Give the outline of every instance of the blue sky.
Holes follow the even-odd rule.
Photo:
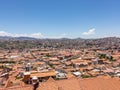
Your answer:
[[[120,0],[0,0],[0,35],[3,36],[7,35],[12,36],[28,36],[40,38],[60,38],[64,37],[73,38],[79,37],[86,38],[100,38],[98,37],[120,36]]]

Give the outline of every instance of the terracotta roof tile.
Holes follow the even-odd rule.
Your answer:
[[[51,78],[49,78],[47,82],[40,83],[40,84],[37,90],[120,90],[120,82],[118,78],[111,78],[97,77],[99,78],[94,78],[82,79],[78,78],[80,79],[74,78],[68,79],[55,81]],[[32,86],[24,86],[20,87],[13,87],[4,89],[0,89],[1,90],[31,90],[33,89]]]
[[[65,90],[120,90],[120,81],[116,79],[112,78],[114,79],[110,78],[106,79],[107,78],[98,78],[84,79],[79,79],[73,78],[71,79],[63,80],[52,82],[46,82],[42,85],[40,86],[38,90],[60,90],[58,89]],[[45,87],[42,86],[44,85]]]

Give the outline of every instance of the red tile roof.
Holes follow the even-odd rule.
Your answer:
[[[6,88],[0,88],[0,90],[33,90],[33,87],[31,86],[12,86],[14,87]]]
[[[95,78],[81,79],[73,78],[69,79],[61,80],[56,81],[50,78],[47,82],[40,83],[39,88],[38,86],[37,90],[120,90],[120,82],[118,78],[111,78],[97,77],[99,78]],[[26,86],[21,87],[13,87],[4,89],[0,89],[1,90],[31,90],[33,89],[32,86]]]
[[[40,88],[39,86],[38,90],[120,90],[120,81],[116,79],[112,78],[98,78],[84,79],[79,79],[73,78],[71,79],[56,81],[53,82],[52,80],[51,82],[49,81],[50,82],[41,83]]]

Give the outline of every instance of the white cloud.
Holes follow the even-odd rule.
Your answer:
[[[64,37],[68,35],[64,33],[61,35],[60,36],[60,37]]]
[[[43,38],[43,35],[40,33],[27,34],[22,34],[10,33],[4,31],[0,31],[0,36],[4,36],[17,37],[28,37],[39,38]]]
[[[30,37],[38,38],[42,38],[44,36],[40,33],[34,33],[30,35],[32,36]]]
[[[87,31],[88,32],[83,32],[82,35],[91,36],[89,35],[94,35],[95,33],[95,28],[93,28]]]

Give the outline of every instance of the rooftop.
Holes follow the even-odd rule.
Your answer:
[[[73,78],[62,80],[60,80],[56,81],[50,78],[47,82],[44,82],[40,83],[39,88],[38,86],[37,90],[120,90],[120,82],[118,78],[111,78],[100,77],[96,78],[92,78],[84,79]],[[32,87],[30,86],[23,86],[19,87],[13,87],[4,89],[0,89],[1,90],[32,90]]]

